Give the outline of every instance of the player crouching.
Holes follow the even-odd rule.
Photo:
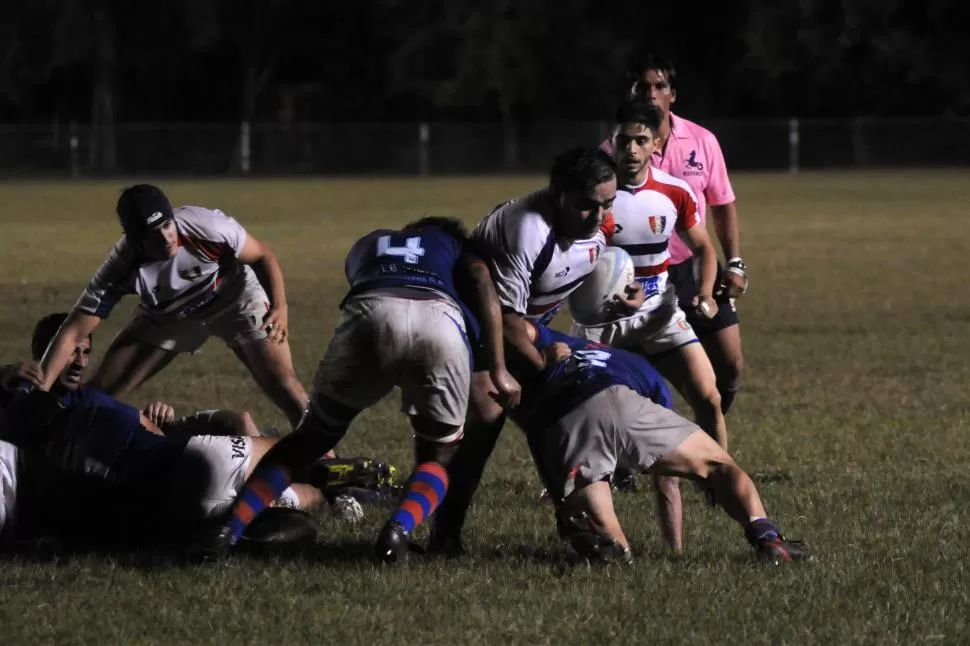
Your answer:
[[[511,416],[527,433],[529,445],[540,474],[556,506],[560,532],[582,556],[595,560],[632,560],[629,544],[614,510],[610,480],[615,469],[623,467],[700,481],[714,501],[743,528],[760,561],[777,564],[812,558],[803,543],[786,539],[768,516],[753,481],[718,443],[693,423],[671,411],[672,400],[664,380],[647,361],[638,355],[558,333],[542,326],[534,326],[534,341],[545,357],[547,366],[537,382],[523,386],[523,402]]]

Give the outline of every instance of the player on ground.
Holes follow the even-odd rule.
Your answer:
[[[658,144],[653,154],[652,165],[687,182],[691,187],[698,202],[698,215],[702,221],[705,217],[707,204],[711,209],[716,233],[726,259],[725,269],[719,266],[715,294],[719,306],[717,314],[712,319],[697,315],[688,305],[697,291],[697,273],[692,250],[676,238],[671,242],[670,279],[676,286],[682,307],[705,349],[715,370],[722,411],[727,413],[734,401],[739,387],[743,363],[741,335],[735,301],[747,288],[746,266],[741,257],[739,224],[733,189],[727,173],[725,161],[717,138],[709,130],[672,112],[671,107],[677,99],[677,73],[669,61],[648,52],[640,52],[633,60],[630,70],[631,95],[647,98],[658,107],[662,116]]]
[[[142,426],[153,433],[180,436],[205,435],[210,436],[233,435],[255,437],[279,437],[279,432],[272,428],[259,429],[249,413],[220,409],[203,410],[178,418],[172,406],[159,401],[151,404],[139,413]],[[76,347],[69,364],[62,372],[50,390],[64,406],[104,407],[117,407],[137,412],[135,408],[97,389],[82,383],[92,345],[94,335],[90,335]],[[32,336],[31,347],[34,361],[0,367],[0,388],[10,388],[16,378],[39,387],[43,384],[43,373],[38,362],[59,329],[68,317],[68,313],[55,313],[42,318],[36,325]],[[335,513],[344,520],[356,522],[364,518],[364,512],[356,497],[347,493],[355,490],[330,488],[326,499]],[[358,463],[359,459],[340,461],[331,453],[326,456],[331,467],[339,462],[350,466]],[[373,464],[378,464],[377,460],[369,460]]]
[[[476,228],[472,234],[477,250],[489,260],[496,291],[501,304],[505,339],[511,353],[518,355],[537,373],[545,363],[528,338],[529,321],[550,322],[564,301],[593,269],[612,226],[609,213],[616,195],[615,165],[608,155],[596,149],[575,148],[564,152],[553,161],[548,187],[496,207]],[[473,375],[466,436],[450,468],[451,488],[434,518],[429,550],[440,553],[462,553],[461,533],[467,511],[504,423],[504,410],[496,401],[494,389],[486,373],[479,371]]]
[[[571,337],[537,325],[533,337],[546,358],[547,369],[534,382],[524,381],[522,405],[509,415],[526,431],[535,462],[555,504],[560,532],[582,556],[594,558],[631,560],[629,545],[613,509],[610,478],[618,466],[699,480],[715,501],[741,526],[761,561],[776,563],[810,558],[807,550],[800,542],[786,540],[767,515],[754,483],[721,446],[697,426],[671,411],[672,401],[664,381],[646,360],[632,353]]]
[[[479,354],[503,405],[514,406],[519,399],[519,385],[506,371],[502,338],[502,317],[487,265],[470,252],[463,226],[456,219],[426,218],[410,224],[400,231],[376,230],[357,241],[348,254],[345,267],[350,290],[341,305],[341,318],[318,370],[309,409],[298,429],[273,448],[235,503],[229,520],[210,534],[201,535],[196,553],[201,559],[219,555],[237,541],[253,517],[282,491],[310,461],[328,451],[343,437],[355,416],[387,395],[395,385],[401,387],[403,411],[409,416],[415,435],[415,465],[404,500],[385,525],[374,547],[377,558],[390,564],[405,557],[414,528],[433,513],[449,487],[447,468],[462,438],[468,402],[474,347],[480,332],[485,349]]]
[[[123,190],[116,208],[124,233],[84,291],[43,357],[44,390],[51,387],[71,360],[72,353],[110,313],[124,294],[138,294],[142,303],[134,319],[112,343],[89,385],[115,396],[123,396],[167,366],[177,355],[197,350],[211,335],[223,339],[250,371],[258,384],[295,427],[304,411],[308,397],[294,370],[288,340],[288,313],[282,271],[271,249],[246,231],[237,221],[217,210],[185,205],[174,210],[165,195],[156,186],[141,184]]]
[[[185,538],[200,521],[224,513],[256,464],[278,439],[232,436],[167,436],[151,433],[141,425],[137,410],[105,395],[102,401],[66,405],[55,394],[38,390],[27,394],[7,390],[0,392],[0,439],[18,448],[0,447],[4,486],[4,514],[11,521],[13,504],[31,500],[30,528],[50,531],[70,541],[92,536],[105,540],[114,539],[119,542],[153,540],[160,536]],[[315,486],[298,484],[282,492],[275,503],[297,508],[313,507],[324,498]],[[327,462],[319,462],[311,480],[325,487]],[[158,523],[158,513],[164,514],[168,523]]]
[[[626,349],[646,356],[677,389],[693,409],[698,425],[726,448],[727,434],[714,372],[709,359],[679,305],[675,286],[668,281],[669,247],[678,236],[697,255],[701,279],[688,305],[697,317],[712,318],[719,309],[713,295],[716,276],[716,252],[697,211],[697,204],[692,191],[685,182],[651,166],[652,153],[658,142],[661,113],[651,102],[637,97],[624,100],[618,108],[612,147],[620,186],[613,211],[616,228],[611,244],[621,247],[631,256],[645,298],[636,313],[623,318],[612,316],[610,322],[597,325],[574,324],[572,333],[610,346]],[[662,521],[662,534],[667,545],[679,552],[682,548],[682,516],[680,494],[676,481],[655,476]]]

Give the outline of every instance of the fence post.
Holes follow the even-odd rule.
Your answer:
[[[791,118],[789,122],[788,140],[789,144],[789,172],[796,175],[799,171],[800,124],[798,118]]]
[[[69,163],[71,176],[76,178],[79,174],[79,141],[77,123],[72,121],[70,125],[69,144]]]
[[[418,161],[419,169],[419,176],[426,177],[429,171],[429,149],[430,131],[428,122],[421,122],[419,125],[419,157]]]
[[[240,167],[243,174],[249,174],[251,167],[251,144],[250,123],[246,121],[241,122],[240,143]]]

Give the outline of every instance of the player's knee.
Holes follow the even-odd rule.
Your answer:
[[[447,467],[457,451],[461,439],[464,433],[464,427],[448,424],[429,418],[421,416],[412,416],[411,422],[416,438],[415,443],[417,463],[433,461]]]
[[[741,376],[744,366],[743,356],[739,353],[735,356],[726,358],[720,362],[715,367],[716,374],[719,387],[735,388],[740,381]]]
[[[472,375],[469,397],[469,403],[466,417],[467,423],[478,424],[489,424],[500,419],[504,411],[495,398],[496,391],[487,372],[478,371]]]

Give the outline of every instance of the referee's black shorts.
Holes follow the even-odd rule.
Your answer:
[[[699,284],[694,270],[695,266],[694,257],[682,262],[668,267],[669,280],[674,284],[681,309],[686,313],[687,319],[696,334],[700,337],[712,334],[731,326],[739,324],[739,320],[734,301],[726,296],[716,297],[718,305],[718,314],[712,319],[704,318],[698,315],[691,304],[692,299],[697,295]],[[720,284],[722,268],[719,262],[715,284]]]

